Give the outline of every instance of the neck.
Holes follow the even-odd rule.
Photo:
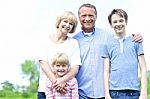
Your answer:
[[[118,38],[122,38],[127,34],[125,32],[123,33],[116,33],[116,36],[120,37]]]
[[[58,33],[57,31],[57,33],[50,35],[50,38],[53,42],[58,43],[62,43],[66,41],[68,37],[67,35],[63,35],[62,33]]]
[[[60,35],[56,33],[57,34],[50,35],[50,38],[53,42],[58,43],[62,43],[66,41],[68,37],[66,35],[64,36],[65,35]]]
[[[82,29],[85,33],[89,33],[93,32],[94,27],[92,28],[87,29],[87,28],[82,27]]]

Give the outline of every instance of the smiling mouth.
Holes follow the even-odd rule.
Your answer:
[[[57,70],[57,72],[64,72],[64,70]]]
[[[124,26],[122,25],[120,26],[116,26],[115,29],[120,30],[122,30]]]

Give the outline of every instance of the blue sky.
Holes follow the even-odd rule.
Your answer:
[[[55,31],[55,27],[54,27],[56,16],[62,12],[66,10],[69,10],[75,13],[77,17],[77,13],[79,6],[83,3],[89,3],[93,4],[97,7],[98,15],[96,23],[96,26],[111,31],[111,28],[108,23],[107,16],[113,8],[121,8],[128,12],[129,17],[128,28],[128,32],[129,34],[134,33],[140,33],[143,35],[144,39],[143,46],[144,46],[145,56],[147,64],[147,66],[150,66],[150,47],[148,47],[148,42],[150,42],[149,36],[150,16],[150,12],[147,10],[150,9],[150,8],[148,4],[148,0],[1,0],[0,3],[0,44],[1,48],[0,55],[1,64],[0,62],[0,83],[6,80],[8,80],[13,83],[23,85],[28,83],[26,80],[22,79],[20,67],[21,67],[20,64],[24,62],[27,59],[35,59],[38,55],[39,51],[38,53],[37,49],[40,49],[40,45],[41,43],[48,34],[53,32]],[[77,30],[78,32],[80,28],[80,24],[79,23]]]

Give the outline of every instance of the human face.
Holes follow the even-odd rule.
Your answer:
[[[71,32],[71,31],[73,28],[73,22],[72,22],[68,19],[62,19],[59,25],[59,28],[58,28],[62,33],[67,35],[67,33]]]
[[[125,34],[125,32],[126,22],[124,17],[121,17],[117,14],[113,14],[111,18],[111,26],[114,30],[117,35],[119,36],[120,35],[124,36]]]
[[[54,71],[58,77],[62,77],[68,72],[69,66],[65,64],[55,64],[53,68],[54,68]]]
[[[86,32],[92,32],[95,25],[96,18],[95,9],[93,8],[86,7],[82,7],[79,11],[79,19],[82,26],[83,31]]]

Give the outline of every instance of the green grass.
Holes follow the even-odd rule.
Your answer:
[[[18,94],[19,95],[14,95],[10,96],[0,97],[0,99],[37,99],[37,94],[35,93],[33,94],[31,94],[30,97],[24,97]]]
[[[150,94],[149,94],[147,99],[150,99]]]
[[[24,97],[14,97],[16,98],[12,97],[13,98],[9,97],[0,97],[0,99],[37,99],[37,97],[26,98]]]

